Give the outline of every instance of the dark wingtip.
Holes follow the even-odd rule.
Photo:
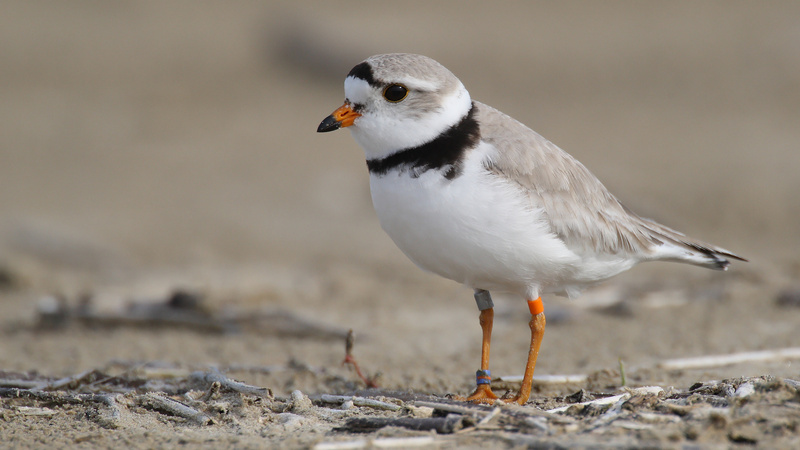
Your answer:
[[[341,122],[336,120],[332,114],[323,120],[318,127],[317,132],[328,132],[336,130],[341,127]]]
[[[727,271],[732,262],[725,258],[729,258],[744,262],[748,262],[748,260],[742,257],[725,250],[709,248],[705,246],[696,244],[687,244],[691,247],[704,253],[713,260],[711,268],[719,270]]]
[[[722,270],[726,270],[731,263],[728,259],[724,258],[729,258],[743,262],[749,262],[748,260],[742,257],[732,253],[725,251],[719,251],[711,250],[709,255],[716,259]]]

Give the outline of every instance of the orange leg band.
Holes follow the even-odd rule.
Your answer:
[[[531,315],[536,315],[541,313],[544,312],[544,308],[543,303],[540,296],[537,299],[533,300],[529,300],[527,301]]]

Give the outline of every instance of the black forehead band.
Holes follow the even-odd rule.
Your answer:
[[[372,69],[367,62],[362,62],[354,67],[348,74],[348,77],[352,77],[364,80],[370,85],[374,87],[378,87],[382,85],[376,81],[373,75]]]

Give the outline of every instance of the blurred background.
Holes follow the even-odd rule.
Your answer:
[[[661,273],[669,274],[669,283],[745,278],[763,306],[800,274],[800,3],[727,1],[633,2],[384,2],[28,1],[5,0],[0,17],[0,266],[24,288],[5,296],[8,321],[31,321],[30,305],[43,293],[116,292],[111,301],[187,286],[218,292],[225,301],[277,305],[372,332],[373,342],[393,343],[400,333],[412,343],[397,352],[362,347],[384,369],[417,357],[429,362],[452,356],[466,386],[477,362],[479,330],[470,291],[416,270],[382,232],[371,206],[363,154],[346,131],[317,135],[316,125],[343,102],[343,78],[352,66],[375,53],[408,52],[429,55],[456,73],[475,98],[512,115],[579,159],[634,211],[749,258],[751,263],[734,265],[740,276],[661,264],[641,268],[611,283],[662,282]],[[708,329],[719,306],[705,304],[703,345],[689,336],[683,347],[670,340],[682,326],[666,326],[666,351],[640,350],[655,357],[791,344],[791,322],[776,328],[773,315],[759,322],[772,333],[755,343],[722,322],[718,339]],[[548,335],[540,365],[543,372],[612,365],[618,354],[639,355],[622,333],[618,350],[584,349],[593,340],[569,338],[600,316]],[[22,369],[45,366],[55,371],[74,370],[114,356],[113,352],[75,350],[62,358],[60,348],[78,342],[30,334],[30,360],[5,347],[0,363]],[[248,353],[225,354],[243,345],[253,351],[263,343],[231,341],[213,349],[173,346],[151,349],[134,334],[108,338],[118,349],[136,339],[138,357],[194,360],[245,359]],[[507,354],[497,351],[498,365],[521,371],[528,337],[524,307],[514,300],[506,308],[518,317],[507,332]],[[283,350],[319,362],[331,350],[320,343],[284,343]],[[560,341],[583,354],[556,361]],[[617,331],[633,325],[613,321],[597,326]],[[386,328],[385,342],[375,335],[377,326]],[[431,354],[430,342],[448,342]],[[286,357],[262,355],[260,363]]]

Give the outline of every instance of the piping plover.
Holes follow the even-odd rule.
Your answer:
[[[653,221],[638,216],[623,205],[577,160],[526,126],[491,107],[473,100],[461,82],[446,68],[428,57],[411,54],[389,54],[373,56],[355,66],[345,78],[345,104],[323,120],[316,131],[325,132],[347,127],[365,152],[373,204],[382,226],[399,248],[419,267],[473,288],[483,334],[481,369],[476,373],[477,389],[467,400],[490,403],[497,398],[490,388],[489,353],[494,309],[489,290],[516,293],[527,300],[531,316],[531,343],[521,390],[510,400],[523,404],[529,399],[533,372],[545,326],[541,294],[554,293],[575,296],[583,289],[646,261],[676,261],[725,271],[730,259],[746,260],[728,251],[686,236]]]

